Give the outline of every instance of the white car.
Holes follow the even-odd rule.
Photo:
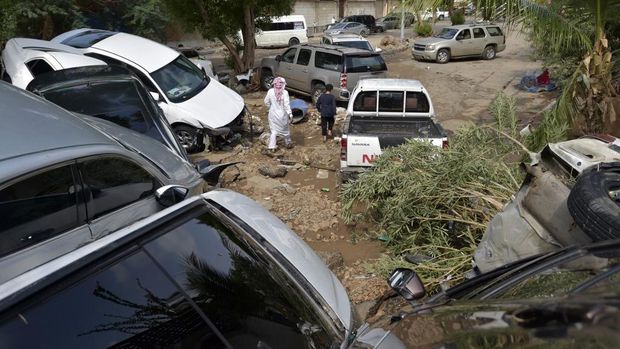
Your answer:
[[[75,47],[87,56],[100,59],[111,65],[125,66],[137,75],[149,89],[157,96],[159,104],[182,145],[189,151],[202,150],[211,141],[217,138],[225,138],[234,131],[240,129],[246,109],[242,97],[234,91],[211,78],[193,63],[177,51],[156,42],[137,36],[125,33],[93,29],[78,29],[58,36],[50,41]]]
[[[48,41],[24,38],[13,38],[8,41],[2,53],[3,69],[2,74],[2,79],[20,88],[25,89],[30,82],[38,75],[48,72],[71,68],[87,66],[106,65],[104,61],[94,58],[82,55],[80,51],[72,47],[60,44],[52,43]]]
[[[351,34],[338,34],[334,35],[324,35],[321,39],[321,44],[349,47],[362,49],[374,52],[380,52],[383,50],[379,48],[374,48],[367,39],[359,35]]]

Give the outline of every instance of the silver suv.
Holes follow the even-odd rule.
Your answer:
[[[444,28],[439,34],[432,37],[415,40],[412,50],[412,57],[417,60],[433,60],[439,63],[445,63],[449,62],[451,58],[464,57],[481,57],[488,60],[494,59],[497,53],[503,51],[506,47],[504,34],[499,26],[491,24],[475,24],[471,25],[457,25]]]
[[[274,76],[284,77],[287,81],[287,89],[292,91],[311,96],[315,103],[327,84],[333,84],[333,93],[338,101],[348,101],[350,94],[349,88],[352,90],[360,79],[367,78],[382,78],[386,77],[387,66],[380,54],[366,50],[340,46],[308,44],[289,48],[281,55],[264,58],[261,63],[261,85],[265,90],[270,88]]]

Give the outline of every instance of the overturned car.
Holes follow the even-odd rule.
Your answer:
[[[535,155],[531,164],[523,166],[527,174],[522,186],[502,212],[496,215],[490,223],[474,255],[475,272],[484,272],[525,257],[554,250],[564,246],[585,244],[596,241],[620,238],[620,140],[612,136],[589,136],[568,141],[547,145],[540,153]]]

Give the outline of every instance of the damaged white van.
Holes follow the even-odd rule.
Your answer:
[[[157,99],[159,104],[180,142],[189,151],[202,151],[209,142],[227,137],[236,131],[241,130],[246,109],[243,98],[238,94],[209,76],[188,59],[178,52],[162,44],[137,36],[125,33],[94,29],[79,29],[56,36],[52,41],[77,48],[87,56],[99,59],[110,65],[119,65],[127,68],[137,75]]]

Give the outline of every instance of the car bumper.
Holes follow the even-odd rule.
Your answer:
[[[435,60],[437,55],[437,50],[427,51],[428,50],[422,51],[412,49],[411,51],[412,55],[412,58],[423,60]]]

